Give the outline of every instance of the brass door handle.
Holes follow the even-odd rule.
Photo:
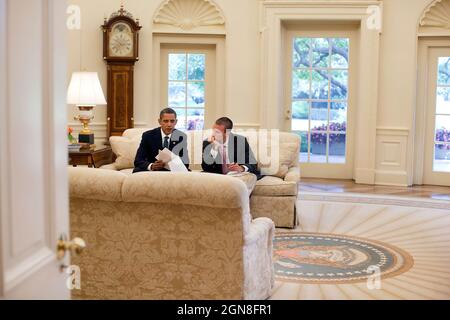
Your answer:
[[[58,260],[63,260],[65,256],[67,251],[70,251],[71,254],[77,255],[81,254],[86,247],[86,242],[81,238],[75,238],[71,241],[66,241],[67,237],[65,235],[61,235],[57,243],[57,256]]]

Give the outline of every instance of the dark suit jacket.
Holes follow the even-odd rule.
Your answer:
[[[245,165],[249,170],[248,172],[255,174],[257,176],[258,180],[262,178],[260,172],[257,167],[257,162],[246,138],[240,135],[230,134],[228,144],[228,159],[230,163],[236,163],[240,165]],[[212,157],[211,152],[212,145],[207,140],[203,142],[203,148],[202,167],[203,171],[213,173],[222,174],[222,160],[220,150],[215,158]]]
[[[141,142],[137,152],[134,164],[135,167],[133,173],[145,171],[148,171],[148,165],[157,161],[155,157],[157,156],[160,150],[163,150],[163,145],[161,132],[161,128],[157,128],[152,130],[148,131],[143,134]],[[187,136],[182,132],[175,129],[172,133],[168,149],[181,158],[187,169],[189,169],[189,161],[187,145]]]

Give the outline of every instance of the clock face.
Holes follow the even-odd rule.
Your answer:
[[[128,24],[119,22],[113,26],[110,36],[109,45],[109,52],[110,56],[117,57],[133,57],[133,34]]]

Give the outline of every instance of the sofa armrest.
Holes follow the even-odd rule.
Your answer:
[[[256,218],[251,224],[249,230],[244,239],[244,300],[253,300],[266,299],[270,296],[274,283],[273,250],[273,240],[275,232],[275,226],[272,220],[265,218]]]
[[[250,225],[249,232],[245,235],[244,244],[246,246],[251,245],[257,242],[263,237],[267,237],[269,235],[270,246],[272,246],[273,237],[275,230],[275,226],[272,220],[268,218],[257,218],[252,221]]]
[[[292,167],[290,168],[285,176],[284,181],[289,182],[299,182],[300,180],[300,167],[296,166],[297,167]]]
[[[119,171],[119,170],[116,165],[115,163],[113,163],[99,167],[102,169],[110,170]]]

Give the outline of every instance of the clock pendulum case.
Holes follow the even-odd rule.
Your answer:
[[[132,15],[121,6],[120,10],[112,14],[108,21],[106,18],[102,26],[103,32],[103,58],[107,64],[107,131],[108,137],[113,136],[121,136],[126,129],[134,127],[134,117],[133,98],[134,90],[133,86],[134,68],[135,63],[139,60],[139,32],[142,27],[139,24],[139,19],[135,20]]]

